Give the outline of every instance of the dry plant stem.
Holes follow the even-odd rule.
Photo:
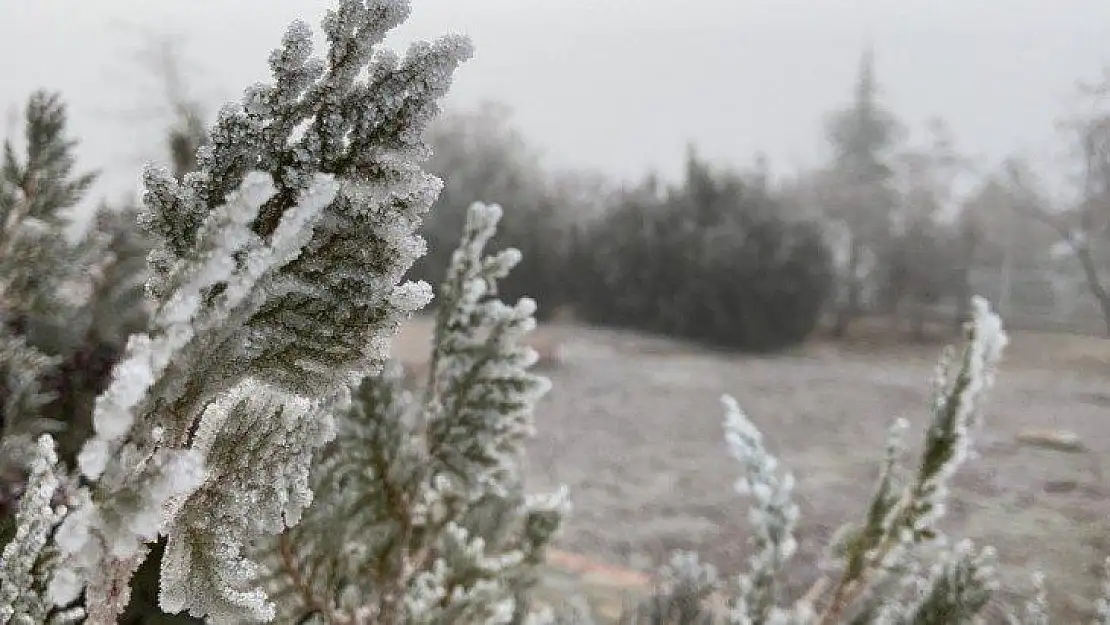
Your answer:
[[[282,566],[290,580],[301,596],[305,604],[333,625],[350,625],[350,619],[346,619],[337,614],[314,594],[309,586],[301,576],[294,561],[293,548],[286,535],[282,533],[279,537],[279,550]]]
[[[830,603],[818,621],[818,625],[831,625],[852,604],[867,587],[868,578],[875,569],[876,563],[880,563],[895,545],[898,539],[891,533],[884,540],[877,549],[874,556],[869,559],[868,566],[864,568],[856,579],[848,579],[843,575],[837,585]],[[903,511],[908,509],[911,504],[907,503],[900,507]]]
[[[861,580],[844,583],[839,584],[830,604],[822,614],[818,621],[818,625],[832,625],[854,601],[866,586],[863,580],[866,576],[866,573],[861,576]]]
[[[400,546],[400,570],[392,574],[386,569],[389,559],[383,558],[378,573],[379,581],[387,583],[387,587],[383,588],[377,622],[386,625],[392,625],[401,619],[401,599],[408,582],[411,569],[409,550],[414,532],[409,501],[404,491],[389,478],[389,467],[383,463],[376,468],[382,477],[383,487],[394,517],[400,528],[400,536],[395,540]]]
[[[822,576],[816,581],[798,601],[798,605],[807,605],[811,606],[815,605],[817,599],[823,595],[829,583],[829,578]]]

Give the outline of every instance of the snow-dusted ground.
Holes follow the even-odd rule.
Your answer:
[[[731,490],[739,468],[728,455],[722,436],[721,393],[733,394],[765,434],[767,445],[796,474],[801,515],[795,584],[809,584],[819,573],[814,565],[839,522],[857,519],[871,490],[889,419],[902,415],[912,422],[916,436],[927,418],[927,384],[940,346],[855,345],[846,347],[818,341],[791,355],[760,357],[733,355],[625,332],[570,326],[542,327],[536,339],[546,345],[559,344],[561,363],[545,371],[555,385],[537,414],[538,437],[531,443],[526,469],[533,490],[567,484],[575,507],[558,546],[614,564],[645,568],[664,560],[671,549],[694,549],[729,573],[742,569],[747,531],[745,501]],[[1110,486],[1100,473],[1110,451],[1110,341],[1094,338],[1016,335],[986,410],[986,429],[979,438],[978,453],[958,475],[948,521],[960,534],[998,547],[1005,584],[1019,592],[1027,589],[1032,568],[1045,570],[1055,611],[1066,622],[1076,622],[1095,596],[1103,557],[1110,553]],[[1089,450],[1085,453],[1067,453],[1020,446],[1014,436],[1025,428],[1062,428],[1077,432]]]

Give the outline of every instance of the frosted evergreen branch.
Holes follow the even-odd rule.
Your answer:
[[[912,575],[908,577],[912,598],[906,606],[890,598],[874,622],[895,625],[941,625],[972,622],[987,604],[997,585],[994,575],[994,551],[988,547],[977,552],[970,541],[963,540],[953,550],[942,554],[939,560],[934,562],[925,576]]]
[[[36,448],[34,441],[39,434],[58,431],[62,425],[43,417],[44,407],[55,398],[54,393],[43,390],[43,382],[60,363],[60,358],[48,356],[27,343],[24,337],[11,334],[6,326],[0,325],[0,382],[4,391],[4,399],[0,409],[0,470],[28,467],[28,451]]]
[[[170,278],[177,284],[170,297],[155,311],[150,333],[133,335],[107,389],[97,399],[93,414],[94,434],[83,447],[78,459],[82,475],[96,482],[79,507],[59,527],[60,563],[49,588],[52,600],[59,606],[72,602],[90,580],[99,581],[85,596],[90,618],[111,621],[126,604],[126,588],[131,575],[147,555],[143,543],[155,539],[172,515],[171,502],[185,498],[202,483],[204,453],[185,447],[183,437],[193,425],[186,415],[165,411],[164,387],[199,383],[186,363],[194,363],[198,344],[201,348],[223,329],[228,316],[257,283],[273,254],[246,228],[259,207],[274,191],[266,174],[250,175],[241,192],[232,195],[224,209],[210,215],[193,263],[180,263]],[[223,285],[224,297],[205,307],[202,301],[205,291]],[[245,267],[237,267],[237,257],[246,259]]]
[[[1096,617],[1093,622],[1094,625],[1110,625],[1110,556],[1104,560],[1103,573],[1103,578],[1101,588],[1101,595],[1095,602]]]
[[[236,622],[246,618],[256,621],[270,621],[276,614],[263,589],[255,583],[261,566],[249,558],[249,548],[258,538],[281,533],[287,526],[296,524],[312,498],[308,472],[313,452],[334,435],[331,415],[318,409],[313,399],[284,395],[256,381],[249,379],[206,409],[192,449],[204,456],[209,467],[199,488],[190,495],[181,512],[164,531],[169,537],[162,563],[160,605],[171,614],[187,608],[196,615],[206,615],[211,622]]]
[[[519,341],[534,328],[535,302],[524,298],[512,308],[495,299],[497,280],[505,276],[520,261],[520,253],[512,249],[484,258],[482,250],[496,228],[502,212],[500,206],[475,204],[469,210],[461,244],[454,254],[440,297],[424,412],[430,455],[440,464],[443,476],[459,482],[460,493],[475,499],[490,491],[501,494],[503,481],[515,473],[515,458],[524,439],[534,433],[530,415],[535,402],[549,390],[547,379],[523,373],[537,360],[536,352]]]
[[[55,526],[66,512],[65,506],[56,506],[53,502],[61,482],[57,474],[57,458],[53,439],[48,435],[41,435],[35,444],[30,465],[30,474],[17,508],[15,517],[16,529],[14,536],[0,554],[0,623],[26,624],[46,622],[50,607],[36,587],[40,581],[35,573],[49,547],[48,543]]]
[[[73,151],[76,142],[67,136],[68,114],[59,94],[37,90],[29,99],[24,114],[24,135],[23,158],[19,157],[17,147],[9,140],[5,141],[3,164],[0,175],[6,184],[0,184],[0,217],[6,226],[23,218],[33,218],[56,225],[64,224],[69,218],[64,211],[77,204],[97,177],[96,173],[74,174],[76,163]]]
[[[380,374],[368,376],[354,391],[350,408],[338,414],[338,437],[326,447],[312,477],[315,499],[301,524],[286,530],[269,552],[266,582],[284,620],[315,618],[328,623],[483,623],[520,622],[527,613],[527,591],[536,580],[532,570],[543,562],[543,551],[567,510],[565,490],[550,496],[524,496],[516,463],[524,436],[531,430],[531,412],[547,382],[527,372],[534,359],[519,342],[533,322],[528,307],[511,308],[493,299],[495,279],[507,273],[515,253],[484,257],[484,245],[495,230],[499,209],[478,204],[471,208],[470,220],[444,284],[432,350],[437,374],[417,398],[404,387],[404,371],[393,362]]]
[[[63,319],[69,308],[57,287],[63,279],[74,272],[63,230],[72,220],[68,211],[80,201],[97,177],[95,173],[76,174],[75,141],[67,136],[68,114],[59,94],[39,90],[31,94],[24,111],[23,141],[19,148],[12,138],[5,139],[0,164],[0,303],[0,314],[6,322],[22,326],[32,319]]]
[[[651,622],[699,623],[708,621],[704,608],[705,601],[723,585],[716,568],[710,564],[701,562],[696,553],[679,551],[672,554],[669,563],[659,571],[659,582],[650,604],[641,608],[635,618]]]
[[[267,175],[249,176],[242,192],[233,194],[224,210],[212,213],[198,239],[197,261],[180,264],[170,278],[178,285],[154,314],[151,333],[133,336],[107,390],[98,398],[93,414],[95,433],[78,456],[82,474],[98,482],[84,509],[75,510],[59,529],[63,560],[51,586],[52,599],[60,605],[70,602],[88,579],[105,579],[104,570],[114,571],[123,581],[110,582],[103,596],[114,599],[126,595],[113,587],[124,584],[146,555],[142,543],[157,537],[182,501],[201,484],[204,459],[203,449],[185,447],[187,437],[201,422],[187,414],[165,411],[166,388],[196,386],[198,373],[181,365],[196,361],[198,350],[211,349],[212,339],[226,332],[227,319],[250,298],[269,271],[287,261],[298,240],[281,232],[302,230],[309,215],[318,214],[336,194],[336,185],[326,179],[287,215],[267,246],[246,227],[261,205],[274,193]],[[210,381],[210,388],[195,394],[203,397],[228,392],[229,378]],[[111,620],[122,602],[100,611],[89,601],[89,617]],[[296,472],[297,467],[267,466],[272,470]],[[220,289],[220,297],[211,299],[212,287]],[[225,550],[218,558],[235,558]],[[86,598],[98,596],[91,586]],[[311,448],[316,442],[296,441]]]
[[[933,541],[940,535],[935,523],[943,514],[948,492],[948,481],[969,454],[973,430],[978,426],[981,399],[993,383],[994,372],[1007,340],[1000,321],[982,298],[975,298],[972,303],[973,316],[958,370],[952,374],[947,354],[942,358],[932,407],[933,412],[916,473],[896,499],[884,484],[888,471],[884,472],[862,529],[850,539],[844,569],[821,618],[822,625],[834,622],[852,602],[866,591],[868,584],[882,577],[882,572],[896,566],[901,558],[916,545]]]
[[[241,108],[225,107],[198,159],[198,170],[179,183],[158,172],[148,173],[148,208],[143,222],[166,239],[153,258],[158,272],[166,273],[196,237],[205,214],[242,180],[249,168],[272,172],[278,193],[263,207],[252,227],[263,238],[273,233],[281,216],[319,172],[345,181],[344,192],[330,205],[305,246],[310,251],[282,268],[270,300],[245,322],[236,342],[250,346],[244,355],[259,378],[271,380],[309,397],[333,387],[336,373],[360,377],[366,369],[381,366],[385,347],[379,337],[393,333],[397,319],[427,302],[426,289],[395,289],[405,271],[424,248],[413,232],[437,194],[441,183],[416,165],[427,151],[420,136],[447,89],[454,68],[471,53],[467,40],[450,36],[429,44],[414,44],[403,61],[388,52],[373,53],[377,43],[408,14],[408,3],[396,0],[343,0],[323,21],[330,48],[324,60],[311,56],[311,31],[302,22],[294,23],[270,61],[275,83],[249,88]],[[159,281],[152,281],[153,292],[162,297]],[[365,83],[355,79],[366,69]]]
[[[1008,616],[1010,625],[1049,625],[1050,621],[1048,612],[1049,608],[1044,575],[1038,571],[1032,575],[1033,592],[1025,602],[1020,614],[1011,612]],[[1098,603],[1096,601],[1096,624],[1101,616]]]
[[[142,543],[168,531],[170,548],[162,564],[166,606],[224,619],[268,617],[264,595],[247,587],[255,575],[245,548],[262,534],[277,532],[296,522],[309,497],[307,488],[309,457],[332,435],[329,412],[346,399],[348,382],[381,365],[397,324],[429,299],[426,285],[397,286],[413,259],[424,250],[414,230],[438,191],[439,181],[420,170],[416,161],[426,155],[421,134],[447,88],[454,68],[469,54],[469,43],[457,37],[413,46],[403,61],[373,50],[387,32],[408,14],[406,2],[343,0],[323,21],[330,48],[326,60],[311,57],[311,32],[296,22],[270,60],[275,83],[249,88],[240,107],[225,107],[198,156],[197,169],[179,182],[162,170],[147,169],[142,225],[160,240],[150,259],[153,275],[147,286],[156,306],[149,332],[133,337],[108,389],[94,409],[94,434],[79,455],[80,472],[93,483],[58,532],[63,559],[50,587],[53,600],[63,604],[98,574],[86,595],[91,623],[111,621],[126,600],[122,587],[146,554]],[[260,518],[240,504],[262,499],[272,504]],[[232,441],[257,455],[239,459],[225,449]],[[197,516],[205,503],[216,505],[216,520]],[[283,428],[256,427],[279,414]],[[276,455],[287,463],[266,462]],[[357,78],[369,66],[365,83]]]
[[[900,500],[906,479],[901,463],[906,453],[905,433],[909,424],[906,419],[897,419],[888,429],[883,463],[875,490],[869,503],[862,524],[844,524],[834,536],[829,547],[830,556],[843,561],[844,570],[842,578],[857,579],[872,565],[871,559],[876,556],[875,545],[881,545],[884,539],[891,531],[891,512]],[[870,572],[872,584],[879,582],[889,573],[893,572],[906,549],[906,544],[897,544],[881,564]],[[828,579],[820,578],[819,583],[824,584]]]
[[[749,510],[749,519],[754,531],[751,542],[756,551],[750,558],[750,571],[741,576],[739,592],[732,610],[732,621],[738,624],[763,625],[770,622],[780,599],[779,576],[798,547],[792,532],[800,511],[792,498],[794,482],[792,475],[787,473],[780,479],[776,473],[778,462],[764,447],[761,432],[749,421],[733,397],[725,396],[722,400],[726,408],[725,437],[732,454],[742,465],[745,475],[735,484],[739,494],[751,496],[754,500]]]

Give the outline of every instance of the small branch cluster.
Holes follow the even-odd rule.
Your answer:
[[[49,547],[48,542],[55,526],[66,513],[65,506],[55,505],[55,496],[61,484],[53,440],[44,434],[37,441],[31,454],[30,474],[15,514],[16,529],[13,536],[0,554],[0,623],[46,623],[51,606],[44,600],[36,586],[40,580],[35,576]]]
[[[565,492],[549,496],[524,496],[516,464],[525,438],[532,432],[531,411],[548,386],[546,379],[527,373],[537,355],[520,341],[533,326],[534,305],[526,300],[510,307],[495,299],[497,280],[506,275],[520,256],[513,249],[488,257],[482,252],[501,215],[500,207],[477,204],[470,209],[464,235],[442,286],[428,383],[417,396],[404,388],[404,374],[398,364],[360,383],[349,411],[339,417],[339,437],[326,448],[313,476],[315,500],[302,523],[286,531],[272,548],[269,582],[285,619],[301,622],[310,617],[325,623],[516,623],[528,613],[526,591],[533,581],[533,571],[566,510]]]
[[[972,436],[979,425],[981,400],[993,382],[994,372],[1007,339],[997,318],[982,299],[975,299],[968,339],[958,362],[946,351],[938,369],[930,421],[915,472],[905,466],[904,419],[891,425],[880,477],[861,523],[841,528],[829,549],[841,569],[837,579],[822,578],[793,605],[783,606],[779,585],[796,545],[793,533],[799,509],[792,499],[793,480],[790,474],[777,475],[777,460],[763,447],[762,436],[731,397],[726,397],[725,437],[730,449],[745,471],[736,490],[753,498],[749,519],[753,528],[750,570],[739,577],[728,614],[713,616],[703,603],[707,592],[681,592],[686,603],[695,606],[680,615],[659,611],[677,603],[673,591],[661,592],[654,600],[651,618],[686,624],[723,620],[743,625],[830,625],[840,622],[890,624],[960,623],[973,621],[987,605],[996,586],[993,574],[994,551],[990,548],[977,549],[967,540],[947,549],[937,523],[944,513],[950,479],[969,454]]]

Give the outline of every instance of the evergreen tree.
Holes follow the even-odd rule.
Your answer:
[[[46,431],[56,432],[66,425],[69,415],[56,409],[64,399],[59,381],[67,376],[65,368],[79,340],[85,296],[79,291],[91,258],[66,240],[66,230],[71,224],[71,210],[77,206],[97,176],[92,173],[76,174],[75,141],[67,135],[67,110],[59,94],[39,90],[31,95],[25,108],[22,142],[5,139],[0,167],[0,402],[0,431],[3,435],[0,457],[0,478],[8,488],[19,482],[18,474],[26,467],[21,449],[29,449],[35,436]],[[6,504],[0,497],[0,516],[5,516]]]
[[[70,224],[70,210],[77,205],[97,177],[94,173],[75,174],[76,165],[73,150],[77,142],[67,136],[67,112],[59,94],[37,91],[29,98],[24,115],[24,134],[22,151],[11,138],[5,140],[0,168],[0,259],[4,259],[0,271],[0,313],[6,326],[13,332],[30,335],[33,342],[41,346],[66,325],[66,314],[73,307],[59,288],[69,277],[73,259],[65,238],[65,230]]]
[[[751,184],[738,175],[713,171],[691,151],[683,183],[662,191],[649,182],[620,198],[618,205],[593,228],[586,246],[590,268],[578,279],[586,285],[578,299],[583,313],[593,322],[637,328],[750,351],[772,351],[802,342],[814,328],[830,287],[831,258],[814,224],[784,219],[779,201],[764,188]]]
[[[873,52],[869,48],[862,56],[853,102],[849,107],[833,114],[828,121],[827,138],[833,149],[832,175],[836,193],[827,199],[826,212],[838,226],[843,236],[846,255],[840,278],[840,292],[837,299],[835,333],[841,335],[846,333],[852,320],[861,312],[865,265],[887,242],[894,199],[890,185],[893,174],[889,152],[899,137],[900,127],[894,116],[878,103],[878,86],[875,78]]]
[[[95,179],[95,173],[75,174],[75,141],[67,136],[67,111],[60,95],[39,91],[30,96],[25,113],[25,127],[21,150],[11,138],[5,142],[3,165],[0,171],[0,213],[3,217],[0,262],[0,316],[6,321],[0,331],[9,354],[0,363],[8,372],[0,389],[7,405],[0,417],[7,435],[19,430],[28,437],[45,428],[60,432],[57,451],[64,460],[71,460],[90,429],[92,401],[105,385],[109,371],[131,333],[142,328],[146,320],[140,303],[148,244],[134,227],[134,213],[118,212],[105,205],[98,208],[89,231],[74,244],[66,232],[72,225],[72,214]],[[11,462],[17,455],[7,453],[4,460]],[[37,396],[33,407],[25,401]],[[38,423],[40,427],[28,429],[30,423]]]

